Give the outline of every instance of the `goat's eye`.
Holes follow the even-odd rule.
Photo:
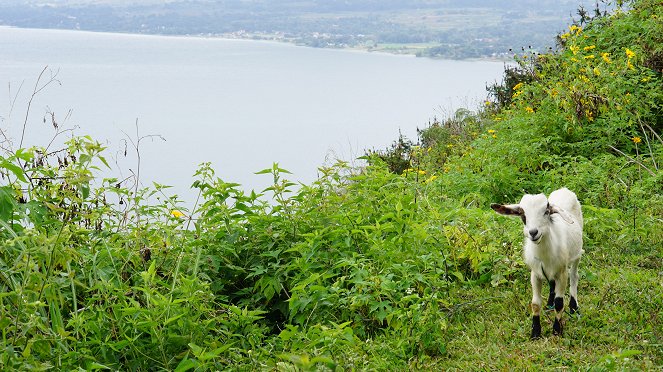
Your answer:
[[[548,216],[550,213],[549,209],[548,211],[547,209],[544,213],[544,216]]]

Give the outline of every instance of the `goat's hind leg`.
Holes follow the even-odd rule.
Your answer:
[[[570,297],[569,306],[570,314],[574,314],[574,313],[578,312],[577,296],[578,274],[578,270],[579,258],[571,263],[570,268]]]
[[[551,310],[554,309],[555,289],[555,280],[550,280],[549,283],[550,287],[549,292],[549,294],[546,306],[547,310]]]

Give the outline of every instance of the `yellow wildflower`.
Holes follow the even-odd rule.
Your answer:
[[[595,45],[590,45],[592,46],[587,46],[582,49],[585,51],[589,51],[595,48]]]
[[[561,35],[560,34],[560,38],[564,40],[565,39],[569,37],[570,37],[570,33],[565,33]]]
[[[594,67],[593,71],[596,76],[600,76],[601,74],[600,70],[596,67]]]
[[[534,111],[532,107],[528,106],[526,108],[525,106],[525,111],[527,111],[529,113],[534,113]]]
[[[578,34],[582,32],[582,28],[578,26],[574,25],[569,26],[570,33],[576,32],[574,33]]]
[[[588,55],[583,58],[585,59],[594,59],[595,57],[595,55],[593,54],[589,55]]]
[[[641,142],[641,138],[636,136],[637,137],[633,137],[632,140],[635,144],[637,144]]]
[[[517,90],[521,88],[521,87],[525,84],[521,82],[517,84],[511,89],[516,90]]]
[[[626,48],[626,54],[629,59],[633,58],[635,55],[635,53],[631,50],[628,48]]]
[[[180,218],[185,217],[185,214],[182,212],[178,210],[173,210],[169,213],[171,213],[171,215],[177,218]]]
[[[454,145],[452,144],[447,144],[447,146],[445,147],[449,148],[453,148]]]
[[[497,138],[497,136],[498,135],[494,134],[493,133],[492,138]]]
[[[428,178],[425,182],[426,183],[428,183],[433,181],[439,177],[435,175],[432,175],[432,176]]]
[[[497,132],[496,131],[492,129],[489,129],[488,132],[489,134],[493,134]]]
[[[570,46],[569,48],[573,53],[575,56],[579,50],[579,47],[574,45]]]
[[[604,61],[609,64],[611,63],[611,59],[609,57],[609,53],[601,53],[601,56]]]

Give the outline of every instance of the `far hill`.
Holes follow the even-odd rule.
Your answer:
[[[279,40],[317,47],[345,48],[349,47],[448,58],[469,58],[511,56],[510,50],[530,46],[537,50],[543,50],[554,46],[554,40],[551,36],[562,30],[577,14],[580,7],[594,8],[594,4],[584,0],[570,1],[537,1],[527,0],[505,1],[418,0],[414,1],[395,0],[379,1],[325,1],[321,0],[301,1],[194,1],[188,0],[154,1],[106,0],[87,1],[73,0],[9,0],[0,4],[0,24],[18,27],[72,29],[96,31],[176,35],[197,35]]]

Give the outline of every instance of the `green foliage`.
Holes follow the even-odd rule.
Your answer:
[[[209,164],[199,166],[193,186],[201,196],[190,211],[162,185],[139,189],[137,179],[99,179],[97,170],[106,165],[103,146],[87,137],[72,138],[59,152],[40,148],[6,149],[0,158],[0,343],[0,369],[244,370],[519,369],[572,367],[596,370],[653,369],[663,364],[660,339],[663,294],[660,284],[663,211],[660,68],[661,6],[652,1],[638,1],[630,11],[598,16],[581,29],[576,25],[560,36],[562,48],[558,53],[522,56],[517,60],[528,79],[514,76],[478,114],[464,109],[419,131],[417,145],[401,136],[391,149],[368,153],[365,166],[355,168],[342,161],[320,169],[320,179],[306,186],[287,181],[289,172],[277,164],[256,173],[273,181],[262,193],[244,191],[240,185],[218,179]],[[488,203],[515,200],[524,192],[549,192],[563,185],[575,190],[583,203],[586,254],[581,265],[580,302],[582,317],[569,317],[565,337],[527,341],[528,274],[520,256],[520,222],[496,216]]]

